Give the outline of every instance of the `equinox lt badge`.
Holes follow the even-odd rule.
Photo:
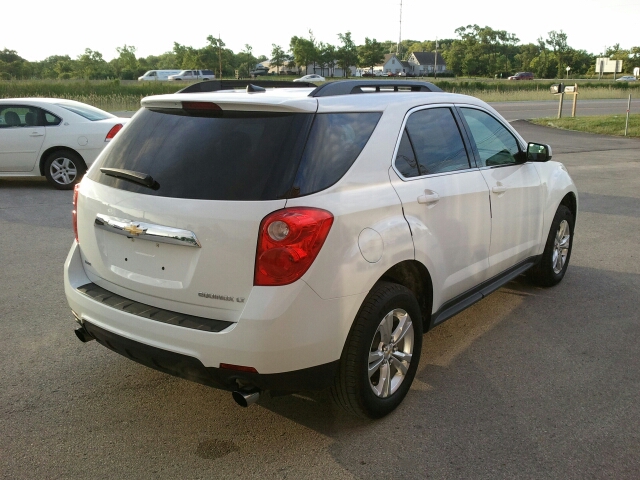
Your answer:
[[[245,299],[242,297],[237,297],[235,298],[231,296],[221,295],[202,292],[198,292],[198,296],[205,298],[234,302],[234,301],[240,303],[244,303]]]

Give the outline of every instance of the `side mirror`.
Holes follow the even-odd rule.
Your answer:
[[[540,144],[529,142],[527,149],[527,161],[540,162],[544,162],[549,161],[552,157],[552,150],[550,146],[545,144]]]

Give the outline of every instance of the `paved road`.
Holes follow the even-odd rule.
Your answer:
[[[509,121],[521,119],[527,119],[557,116],[559,103],[558,99],[546,101],[518,102],[496,102],[491,104],[495,109]],[[606,115],[613,114],[626,114],[627,106],[627,100],[623,99],[604,99],[600,100],[579,100],[576,109],[576,116]],[[563,116],[571,116],[572,100],[568,94],[563,101]],[[632,111],[636,113],[640,112],[640,102],[636,99],[632,101]]]
[[[401,408],[376,423],[355,419],[334,408],[324,393],[267,398],[247,410],[236,406],[228,394],[159,373],[130,361],[93,342],[83,345],[73,335],[74,324],[62,290],[62,266],[73,236],[70,226],[71,193],[51,190],[43,181],[0,181],[0,441],[0,477],[8,479],[58,478],[73,479],[104,478],[261,478],[403,479],[428,478],[637,479],[640,469],[640,322],[637,306],[640,290],[640,141],[554,131],[523,122],[513,122],[526,138],[553,143],[556,160],[564,161],[580,189],[580,205],[573,257],[565,280],[557,287],[539,290],[520,278],[425,335],[418,377]]]

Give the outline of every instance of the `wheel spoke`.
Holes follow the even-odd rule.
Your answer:
[[[380,396],[384,397],[388,397],[390,394],[391,381],[390,374],[390,366],[388,361],[384,361],[380,369],[380,379],[378,385],[380,389]]]
[[[554,263],[554,272],[559,273],[562,268],[562,255],[561,255],[556,251],[554,255],[555,262]]]
[[[394,312],[392,311],[387,314],[383,319],[378,328],[381,336],[381,340],[384,345],[389,344],[391,340],[391,336],[393,325]]]
[[[400,374],[405,375],[406,375],[407,371],[407,367],[399,360],[395,356],[390,359],[391,364],[398,370]]]
[[[393,343],[399,343],[404,337],[411,327],[412,326],[411,321],[406,311],[404,314],[397,316],[399,323],[398,325],[391,335]]]
[[[380,368],[384,361],[384,356],[381,351],[370,352],[369,358],[368,373],[370,379]]]
[[[412,358],[412,354],[401,351],[397,351],[392,354],[395,359],[401,362],[405,362],[410,363]]]

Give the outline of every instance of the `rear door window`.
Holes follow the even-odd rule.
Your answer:
[[[421,175],[435,174],[468,169],[470,168],[469,158],[457,123],[450,108],[446,107],[439,107],[420,110],[412,113],[407,121],[396,159],[395,164],[399,172],[406,178]]]

